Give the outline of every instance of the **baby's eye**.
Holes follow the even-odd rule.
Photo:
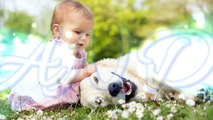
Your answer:
[[[72,31],[77,34],[81,34],[81,32],[79,31]]]
[[[90,33],[86,33],[86,36],[89,37],[90,37]]]

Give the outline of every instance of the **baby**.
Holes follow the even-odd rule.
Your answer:
[[[94,23],[93,18],[92,12],[85,6],[84,6],[78,2],[74,1],[70,1],[68,0],[64,2],[56,6],[56,7],[53,14],[51,25],[51,29],[53,33],[54,39],[51,41],[56,41],[57,42],[61,45],[68,48],[70,52],[70,56],[74,56],[78,62],[74,63],[77,64],[73,66],[74,69],[78,69],[86,66],[86,60],[85,62],[86,54],[86,53],[84,49],[86,48],[89,42],[90,35],[92,31]],[[93,72],[94,72],[94,67],[90,65],[87,68],[79,70],[78,75],[74,77],[71,75],[67,81],[64,81],[67,83],[79,81],[88,76]],[[83,65],[78,65],[81,64]]]
[[[85,50],[89,42],[89,40],[94,23],[92,13],[87,7],[76,1],[66,0],[56,6],[52,16],[51,29],[53,34],[53,38],[47,46],[46,51],[51,50],[52,55],[51,59],[53,60],[60,59],[62,68],[61,71],[68,71],[63,74],[59,72],[55,72],[55,77],[45,77],[45,73],[40,71],[40,76],[44,75],[41,77],[46,79],[42,81],[39,77],[33,76],[23,82],[18,83],[12,90],[9,96],[9,102],[13,110],[17,110],[42,109],[52,108],[61,105],[69,103],[79,103],[79,86],[78,82],[91,75],[95,70],[94,65],[87,65],[86,58],[87,54]],[[48,62],[43,66],[47,66]],[[62,69],[64,68],[70,68],[68,69]]]

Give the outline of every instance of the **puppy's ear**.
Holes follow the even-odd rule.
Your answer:
[[[95,75],[93,78],[96,83],[97,85],[99,81],[97,77]]]

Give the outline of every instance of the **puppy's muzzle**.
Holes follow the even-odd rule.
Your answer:
[[[121,82],[114,82],[109,84],[108,89],[111,96],[115,97],[122,91],[125,95],[126,102],[128,101],[135,96],[137,89],[137,85],[136,87],[135,83],[131,82],[132,81],[125,79],[127,78],[122,77],[117,74],[113,72],[110,72],[114,75],[115,75],[121,79]]]
[[[117,96],[122,88],[122,85],[118,83],[114,82],[112,83],[110,83],[108,87],[108,88],[110,95],[114,97]]]

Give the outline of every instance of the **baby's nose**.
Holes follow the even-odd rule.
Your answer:
[[[87,34],[88,33],[81,33],[80,35],[80,39],[83,40],[85,40],[89,38]]]

